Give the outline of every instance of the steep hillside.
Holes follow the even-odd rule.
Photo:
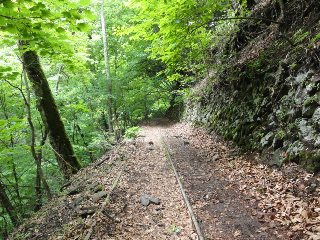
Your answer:
[[[208,77],[194,88],[186,104],[185,119],[206,127],[210,131],[215,131],[227,139],[232,140],[246,150],[262,150],[265,161],[273,165],[280,165],[284,162],[289,161],[297,162],[305,166],[310,171],[320,171],[320,49],[320,24],[319,20],[320,2],[312,0],[304,1],[294,0],[292,1],[262,1],[254,7],[252,18],[241,22],[237,33],[233,34],[225,44],[223,50],[213,49],[213,62],[220,62],[224,65],[212,70]]]
[[[319,185],[320,179],[308,173],[295,164],[289,164],[280,169],[273,169],[257,162],[258,158],[240,155],[237,149],[227,144],[219,138],[207,134],[204,130],[185,124],[171,124],[167,122],[144,126],[136,139],[123,141],[102,158],[78,172],[53,200],[18,227],[8,239],[17,240],[63,240],[78,239],[85,240],[94,239],[133,240],[168,239],[195,240],[207,239],[224,240],[260,240],[264,239],[283,240],[317,240],[320,232]],[[197,220],[199,229],[193,226]]]

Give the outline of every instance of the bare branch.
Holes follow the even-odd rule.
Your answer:
[[[28,102],[26,97],[23,91],[20,87],[14,85],[9,81],[5,79],[1,79],[4,81],[12,87],[18,90],[21,94],[24,100],[25,105],[29,106],[29,102]]]

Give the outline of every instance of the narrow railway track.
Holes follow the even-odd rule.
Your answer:
[[[161,137],[161,141],[164,149],[166,158],[169,162],[171,166],[179,186],[179,188],[183,198],[189,214],[191,218],[192,222],[198,236],[198,238],[199,240],[203,240],[205,239],[198,221],[196,216],[193,211],[192,206],[187,195],[185,190],[181,181],[181,178],[178,172],[177,171],[172,159],[169,146],[166,142],[164,138],[165,137]]]

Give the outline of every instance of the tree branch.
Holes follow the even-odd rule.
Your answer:
[[[277,21],[265,18],[255,17],[227,17],[223,18],[215,18],[210,22],[209,23],[207,22],[195,27],[189,31],[192,33],[201,27],[202,27],[209,24],[209,25],[215,22],[223,21],[236,20],[249,20],[262,21],[269,22],[277,24],[283,24],[283,22],[279,21]]]
[[[43,17],[39,16],[35,16],[31,17],[33,16],[27,17],[18,17],[8,16],[0,14],[0,17],[13,20],[25,20],[30,18],[35,19],[40,19]]]
[[[265,18],[255,17],[227,17],[225,18],[217,18],[213,19],[213,22],[221,21],[234,20],[251,20],[262,21],[274,23],[278,24],[282,24],[284,22],[269,19]]]
[[[12,87],[18,90],[21,94],[23,98],[25,105],[29,106],[29,104],[26,97],[25,96],[24,92],[23,91],[20,87],[14,85],[9,81],[5,79],[1,79],[4,81]]]

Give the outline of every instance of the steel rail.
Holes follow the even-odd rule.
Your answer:
[[[197,233],[199,240],[204,240],[204,237],[201,231],[201,229],[196,217],[193,211],[192,207],[184,189],[178,173],[173,163],[169,148],[169,147],[162,136],[161,138],[163,147],[164,147],[165,152],[165,155],[167,159],[170,163],[173,170],[179,186],[181,194],[182,194],[183,198],[188,210],[188,212],[190,216]]]

